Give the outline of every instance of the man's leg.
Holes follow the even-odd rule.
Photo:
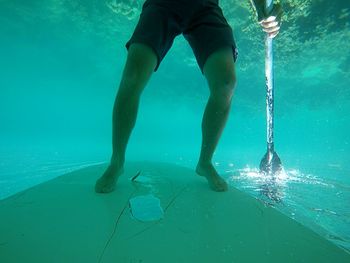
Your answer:
[[[206,177],[211,188],[216,191],[227,191],[227,183],[217,173],[212,163],[212,158],[220,137],[224,128],[230,111],[230,107],[236,78],[235,77],[235,70],[233,56],[231,47],[230,47],[220,49],[209,56],[204,66],[203,71],[208,83],[210,90],[210,95],[204,114],[202,124],[202,143],[200,157],[196,169],[198,174]]]
[[[107,193],[114,190],[117,179],[123,172],[123,167],[125,159],[125,152],[130,135],[135,124],[138,110],[140,96],[143,90],[151,76],[157,64],[157,57],[154,51],[149,46],[139,43],[135,43],[130,45],[127,58],[119,88],[115,101],[113,111],[113,141],[112,139],[113,152],[109,166],[102,176],[102,177],[97,180],[95,187],[96,192],[103,193]]]

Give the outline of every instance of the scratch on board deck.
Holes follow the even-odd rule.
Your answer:
[[[134,194],[136,191],[135,189],[130,195],[125,204],[122,210],[119,214],[116,221],[113,231],[106,243],[100,255],[98,262],[101,262],[102,260],[102,258],[106,250],[109,245],[109,244],[116,233],[117,228],[121,217],[128,206],[129,200]]]

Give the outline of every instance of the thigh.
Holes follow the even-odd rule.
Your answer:
[[[174,13],[173,13],[171,9],[165,6],[161,6],[151,1],[146,1],[143,5],[139,20],[131,37],[127,42],[125,46],[129,50],[130,45],[134,43],[141,43],[146,45],[150,47],[154,52],[157,58],[157,63],[155,67],[154,71],[157,71],[158,67],[172,45],[175,37],[181,33],[180,25],[179,24]]]
[[[230,59],[235,62],[238,54],[231,27],[226,20],[220,7],[218,6],[217,1],[207,1],[193,18],[185,30],[183,34],[185,38],[189,43],[193,51],[201,71],[203,74],[204,67],[209,57],[216,51],[225,47],[230,47],[232,51]]]

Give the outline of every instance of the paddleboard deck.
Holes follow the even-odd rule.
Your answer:
[[[350,262],[350,254],[302,225],[256,199],[230,186],[229,191],[220,193],[210,190],[205,178],[199,176],[191,169],[167,163],[137,162],[130,162],[125,164],[125,173],[120,177],[114,192],[107,194],[94,193],[94,183],[105,170],[106,165],[96,165],[66,174],[16,194],[0,202],[0,259],[1,263],[16,262],[94,262],[143,263],[218,262],[222,263],[235,262]],[[143,222],[134,218],[130,210],[129,199],[142,195],[152,195],[159,199],[164,215],[159,221]],[[139,176],[133,181],[130,179],[140,172]]]

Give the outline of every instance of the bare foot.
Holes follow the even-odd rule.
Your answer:
[[[108,167],[104,173],[96,182],[95,187],[95,191],[98,193],[108,193],[114,191],[116,183],[120,175],[124,172],[124,168],[122,166],[115,164],[111,163]]]
[[[206,177],[206,178],[208,181],[209,185],[212,190],[220,192],[229,190],[228,189],[228,186],[225,180],[221,177],[219,175],[215,169],[212,164],[205,164],[207,165],[199,164],[198,162],[196,169],[196,173],[202,176]]]

